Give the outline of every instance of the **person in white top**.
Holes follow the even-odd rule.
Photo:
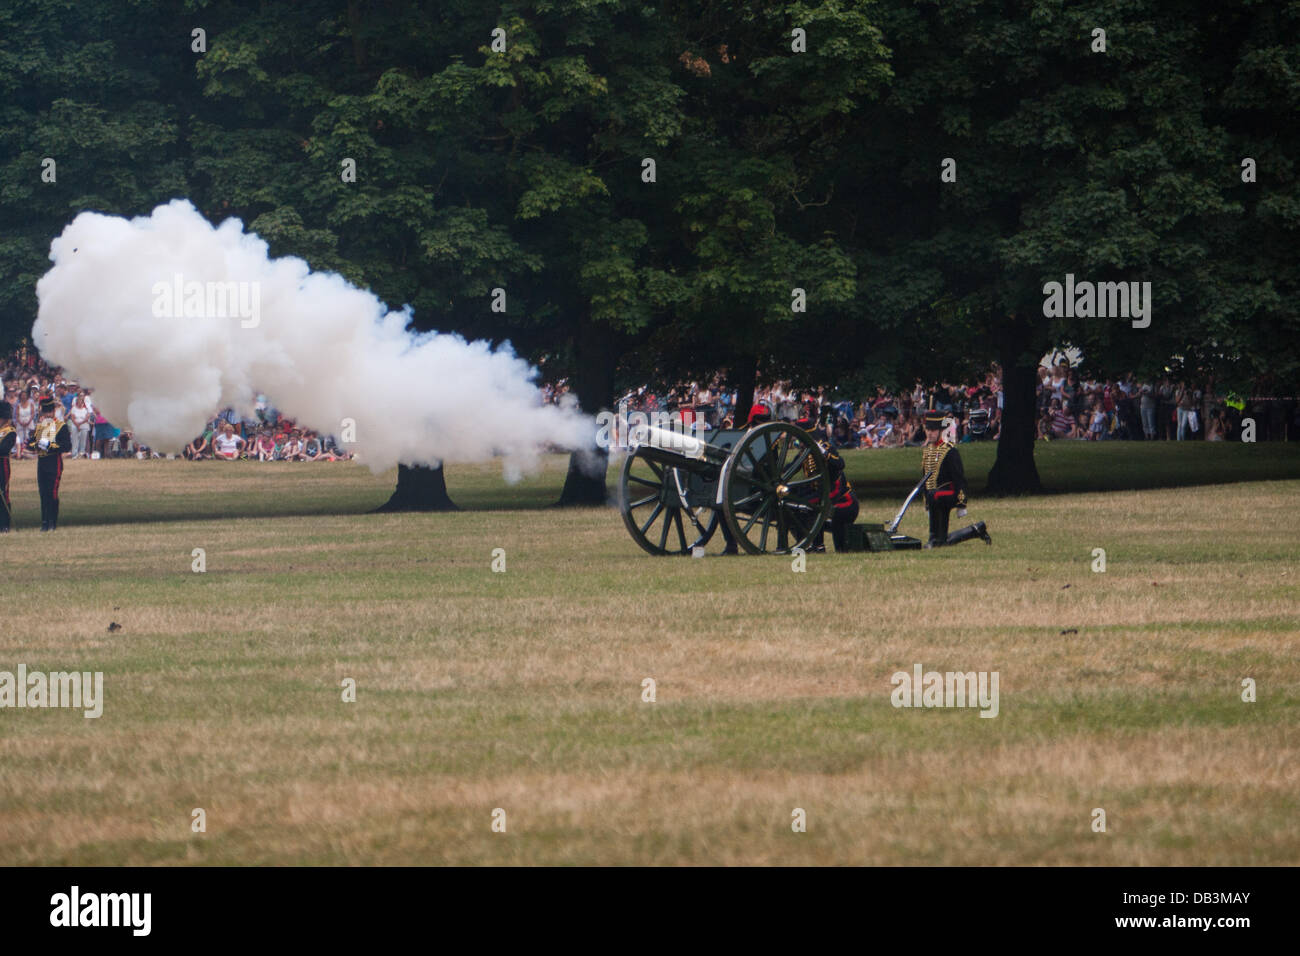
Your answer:
[[[72,454],[73,459],[87,457],[90,439],[91,414],[82,395],[78,394],[74,399],[71,407],[68,412],[68,417],[71,428],[73,441]]]
[[[17,453],[19,458],[24,458],[26,447],[29,443],[35,426],[36,416],[36,403],[28,393],[14,407],[14,418],[13,422],[16,432]]]
[[[1052,372],[1051,385],[1053,393],[1053,397],[1060,399],[1064,402],[1064,389],[1068,379],[1068,368],[1063,362],[1054,368]]]
[[[298,461],[305,460],[303,449],[303,443],[296,428],[294,429],[286,440],[281,452],[282,460],[291,461]]]
[[[228,460],[235,459],[245,442],[243,438],[234,434],[232,424],[226,423],[223,427],[221,433],[214,437],[213,442],[215,457]]]

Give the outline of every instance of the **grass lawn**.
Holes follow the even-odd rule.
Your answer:
[[[994,448],[962,448],[975,493],[970,518],[987,520],[995,542],[929,552],[809,556],[806,574],[793,573],[789,557],[654,559],[635,546],[613,509],[553,510],[565,462],[552,457],[541,474],[508,488],[494,467],[449,467],[448,485],[461,513],[372,515],[394,484],[353,464],[68,462],[60,531],[39,535],[33,463],[14,466],[17,533],[0,538],[7,611],[0,634],[0,669],[104,671],[104,716],[91,720],[72,710],[0,709],[0,864],[592,864],[1300,864],[1300,518],[1300,445],[1039,443],[1040,474],[1060,494],[1004,501],[978,497]],[[890,675],[919,663],[927,670],[999,672],[1000,714],[983,720],[974,709],[895,709]],[[848,453],[849,473],[865,496],[863,520],[886,520],[917,473],[919,450]],[[923,537],[924,512],[915,507],[900,530]],[[207,832],[191,832],[192,809],[206,810]],[[506,550],[506,573],[490,571],[493,548]],[[807,833],[791,832],[793,809],[807,812]],[[206,573],[191,571],[193,548],[206,549]],[[507,832],[491,831],[493,808],[506,810]],[[1093,808],[1106,810],[1107,832],[1091,831]],[[1256,681],[1258,701],[1242,702],[1242,679]],[[341,701],[343,679],[356,680],[356,703]],[[1106,572],[1093,573],[1093,548],[1106,549]],[[657,701],[642,702],[643,679],[657,681]]]

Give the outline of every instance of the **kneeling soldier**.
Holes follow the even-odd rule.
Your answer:
[[[833,443],[824,439],[817,442],[825,458],[829,475],[831,511],[827,521],[831,529],[832,538],[836,552],[845,551],[847,544],[847,530],[858,519],[860,507],[851,483],[844,474],[845,468],[844,462]],[[812,552],[824,552],[824,527],[818,531],[811,545]],[[815,423],[805,419],[795,423],[811,433]],[[814,464],[811,456],[805,461],[805,468],[811,475]],[[819,500],[818,495],[811,500],[816,505]]]
[[[33,438],[38,453],[37,476],[41,507],[42,531],[56,531],[59,509],[59,486],[63,469],[62,454],[71,448],[71,433],[69,427],[55,418],[56,400],[46,397],[40,403],[41,416],[37,423]]]
[[[928,475],[925,496],[929,519],[929,539],[925,547],[930,548],[958,543],[978,537],[991,545],[991,540],[983,521],[949,533],[948,529],[950,512],[954,508],[958,508],[958,516],[964,516],[966,505],[966,484],[960,455],[952,443],[944,440],[942,433],[949,420],[944,413],[931,410],[925,414],[926,443],[923,447],[922,472]]]

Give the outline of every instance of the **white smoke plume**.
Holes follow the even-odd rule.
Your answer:
[[[595,426],[571,405],[543,405],[534,370],[509,350],[447,334],[407,332],[410,311],[391,312],[370,292],[353,287],[337,274],[313,273],[300,258],[268,259],[268,245],[233,218],[214,228],[188,201],[176,200],[132,221],[90,212],[79,214],[51,244],[52,269],[36,284],[39,309],[32,338],[43,357],[95,391],[96,408],[113,424],[131,429],[139,440],[159,451],[178,452],[225,406],[250,416],[258,392],[301,426],[341,438],[346,418],[355,422],[355,443],[343,446],[376,473],[402,463],[480,462],[501,455],[508,479],[535,468],[542,446],[590,447]]]

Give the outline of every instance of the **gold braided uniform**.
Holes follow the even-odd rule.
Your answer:
[[[954,446],[951,442],[946,441],[936,445],[924,445],[923,450],[922,472],[929,475],[926,482],[926,490],[932,492],[937,488],[942,464],[949,452],[953,450]],[[957,505],[964,508],[966,504],[965,488],[959,488],[957,498]]]
[[[959,451],[948,440],[923,446],[922,466],[927,476],[925,495],[930,527],[927,548],[954,544],[977,537],[992,543],[983,521],[949,533],[949,515],[954,508],[960,512],[967,504],[964,470]]]
[[[42,530],[56,530],[59,510],[59,491],[63,469],[62,454],[70,449],[71,433],[67,424],[54,419],[53,414],[49,413],[48,417],[42,418],[37,424],[33,440],[38,449],[37,480],[41,506]],[[39,448],[42,441],[47,443],[45,448]]]
[[[31,443],[37,445],[44,440],[51,445],[55,444],[57,435],[60,425],[58,421],[52,418],[39,420]],[[38,450],[38,457],[44,457],[49,453],[49,449],[44,450]]]

